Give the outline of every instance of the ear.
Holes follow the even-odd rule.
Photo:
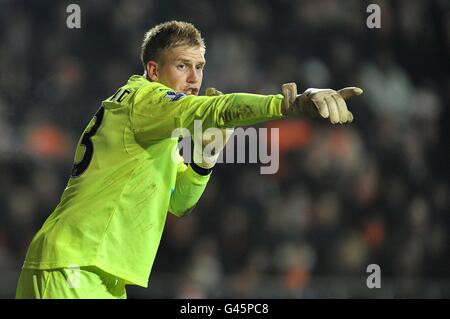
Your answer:
[[[158,79],[159,72],[158,71],[158,63],[154,61],[149,61],[146,66],[147,76],[149,80],[153,81],[157,81]]]

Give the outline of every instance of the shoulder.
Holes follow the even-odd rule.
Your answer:
[[[139,88],[136,93],[134,102],[137,104],[144,101],[162,102],[164,104],[167,102],[173,102],[178,101],[186,97],[186,94],[174,90],[158,82],[153,82],[147,81],[147,83]]]

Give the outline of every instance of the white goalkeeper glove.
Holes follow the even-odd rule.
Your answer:
[[[348,87],[337,91],[330,89],[317,89],[311,88],[306,90],[303,94],[297,95],[297,87],[295,83],[282,84],[282,93],[284,97],[282,111],[284,115],[296,117],[326,118],[333,124],[351,123],[353,120],[353,115],[348,109],[345,101],[351,97],[361,95],[364,91],[357,87]]]
[[[193,156],[193,161],[199,166],[205,169],[211,169],[215,165],[222,150],[225,146],[230,137],[233,133],[235,129],[229,128],[224,129],[218,129],[211,134],[206,133],[200,134],[194,134],[193,139],[194,143]],[[207,88],[205,95],[210,96],[216,96],[224,94],[214,88]]]

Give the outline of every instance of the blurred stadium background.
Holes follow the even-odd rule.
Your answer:
[[[142,74],[139,58],[140,43],[145,31],[159,22],[175,19],[193,22],[202,32],[207,44],[207,65],[203,88],[214,86],[226,92],[279,93],[280,83],[296,81],[300,88],[360,86],[366,93],[349,104],[356,120],[353,125],[342,127],[307,121],[272,122],[266,126],[280,128],[281,171],[275,175],[259,175],[259,164],[220,164],[195,212],[181,220],[169,216],[148,289],[129,287],[129,298],[221,297],[244,298],[450,298],[449,108],[450,104],[450,1],[401,0],[395,1],[324,0],[136,1],[46,1],[0,0],[0,298],[14,298],[17,277],[30,240],[57,203],[69,177],[75,146],[82,131],[102,100],[113,93],[132,74]],[[71,3],[79,4],[82,11],[82,29],[68,29],[66,7]],[[381,29],[368,29],[366,8],[372,2],[381,6]],[[381,265],[381,289],[368,289],[366,267],[372,263]]]

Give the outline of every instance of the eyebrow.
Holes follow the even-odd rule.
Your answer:
[[[182,62],[186,64],[192,64],[192,62],[193,61],[182,58],[177,58],[176,61],[178,61]],[[206,64],[206,61],[201,61],[194,64],[197,64],[195,65],[199,64],[203,66]]]

